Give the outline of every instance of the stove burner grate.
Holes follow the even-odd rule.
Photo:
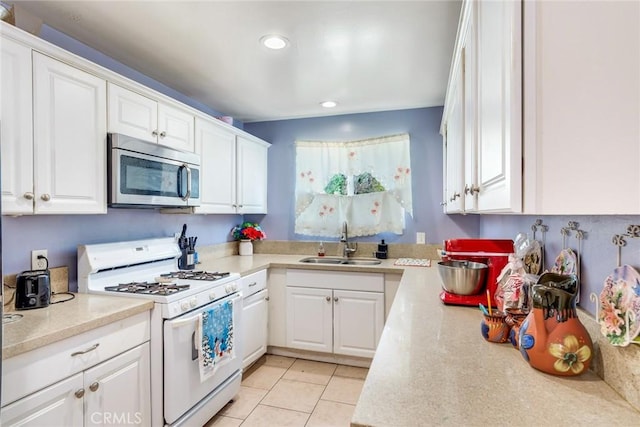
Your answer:
[[[213,281],[221,279],[230,275],[230,272],[218,272],[196,271],[179,271],[175,272],[172,272],[160,275],[163,278],[168,278],[190,280]]]
[[[116,292],[154,295],[170,295],[190,288],[190,285],[179,285],[170,283],[148,282],[132,282],[128,283],[125,283],[114,286],[109,286],[105,287],[105,291],[111,291]]]

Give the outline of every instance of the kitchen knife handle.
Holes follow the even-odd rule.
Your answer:
[[[83,351],[78,351],[71,353],[71,357],[73,357],[85,354],[90,352],[98,348],[100,344],[98,343],[95,344],[89,348]]]

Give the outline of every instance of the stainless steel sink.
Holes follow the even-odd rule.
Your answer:
[[[308,257],[300,260],[299,262],[305,263],[322,264],[345,265],[377,265],[381,263],[381,260],[373,258],[351,258],[329,257]]]

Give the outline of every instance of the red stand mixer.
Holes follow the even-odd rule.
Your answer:
[[[491,305],[496,306],[494,297],[497,287],[497,279],[503,269],[507,264],[509,260],[509,255],[514,252],[514,244],[512,240],[504,239],[451,239],[444,241],[443,261],[456,260],[464,260],[482,263],[488,266],[485,285],[480,292],[474,295],[460,295],[449,292],[443,290],[440,295],[441,300],[446,304],[476,306],[479,304],[487,304],[487,296],[486,292],[488,288],[491,298]]]

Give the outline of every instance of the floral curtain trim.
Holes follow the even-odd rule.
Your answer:
[[[296,233],[317,236],[339,236],[342,222],[347,221],[349,225],[350,235],[370,235],[386,232],[402,234],[404,227],[404,212],[412,214],[412,201],[410,155],[410,141],[408,133],[371,139],[346,142],[296,141]]]

